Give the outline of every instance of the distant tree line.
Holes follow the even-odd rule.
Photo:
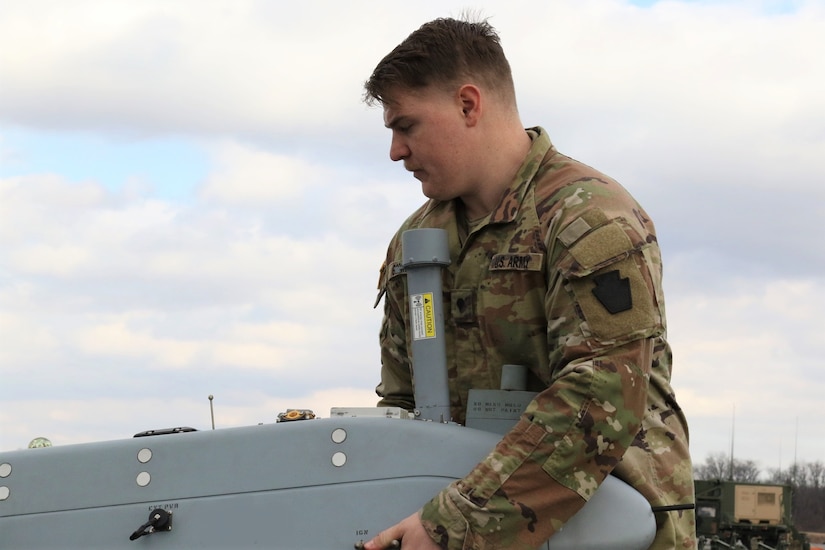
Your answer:
[[[703,464],[694,467],[694,477],[699,480],[718,480],[751,483],[763,483],[789,485],[793,489],[792,504],[792,517],[797,530],[807,532],[825,532],[825,465],[822,461],[795,463],[784,469],[777,468],[768,470],[764,477],[754,460],[732,459],[723,453],[716,453],[708,456]]]

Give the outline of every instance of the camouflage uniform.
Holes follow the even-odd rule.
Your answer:
[[[448,373],[453,421],[464,423],[469,388],[498,389],[503,364],[520,364],[529,367],[529,389],[539,393],[517,423],[490,455],[463,479],[454,482],[423,507],[420,518],[432,537],[446,549],[536,548],[586,503],[610,472],[636,488],[655,508],[693,503],[693,483],[686,421],[670,387],[671,353],[666,342],[661,260],[652,222],[632,197],[616,182],[593,169],[557,152],[542,128],[528,130],[533,141],[529,154],[497,207],[485,219],[466,223],[457,201],[429,201],[407,219],[390,244],[378,287],[386,293],[381,338],[382,376],[377,391],[381,405],[413,408],[408,311],[399,235],[406,229],[428,227],[447,229],[452,264],[443,272]],[[693,510],[656,512],[657,534],[653,549],[696,548]]]

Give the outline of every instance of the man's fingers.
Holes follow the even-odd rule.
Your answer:
[[[383,550],[400,548],[400,534],[399,534],[396,526],[380,533],[375,537],[363,545],[364,550]]]

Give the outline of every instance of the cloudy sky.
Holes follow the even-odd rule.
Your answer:
[[[37,435],[60,445],[130,437],[141,430],[180,426],[210,429],[209,394],[213,394],[217,428],[272,422],[286,408],[311,408],[326,417],[331,406],[372,406],[379,369],[377,335],[381,311],[372,309],[378,271],[388,239],[401,221],[422,201],[418,183],[388,158],[389,136],[378,109],[363,106],[360,87],[380,58],[422,22],[476,8],[499,30],[514,71],[523,123],[544,126],[559,149],[619,179],[655,219],[664,255],[670,339],[674,348],[674,387],[691,423],[691,443],[696,461],[733,447],[738,458],[755,460],[765,470],[800,461],[825,460],[825,375],[821,342],[825,336],[825,100],[825,4],[821,1],[655,1],[603,0],[419,2],[215,0],[7,0],[0,5],[0,451],[22,448]]]

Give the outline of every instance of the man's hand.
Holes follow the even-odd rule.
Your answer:
[[[392,544],[392,540],[401,541],[403,550],[441,550],[429,536],[421,523],[418,512],[416,512],[397,524],[383,531],[364,545],[364,550],[383,550],[393,548]]]

